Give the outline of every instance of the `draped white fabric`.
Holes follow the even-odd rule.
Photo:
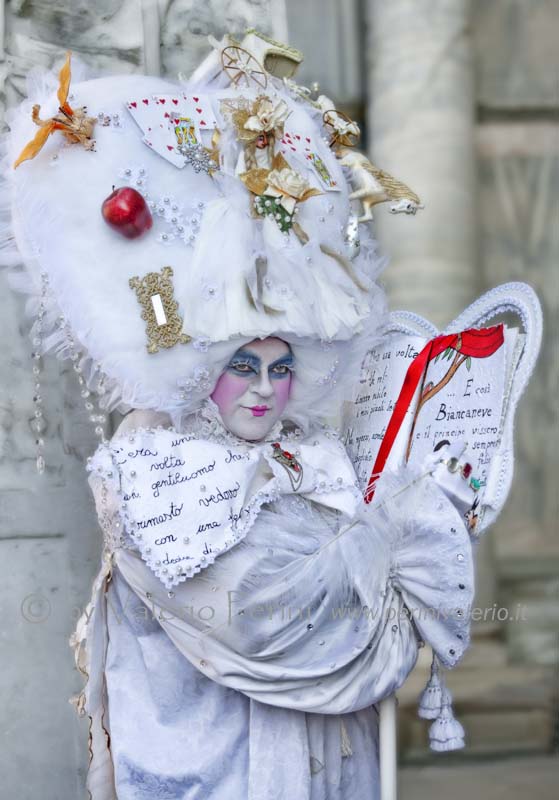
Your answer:
[[[470,540],[457,511],[427,475],[402,473],[398,476],[387,475],[374,507],[350,520],[339,512],[295,496],[285,496],[263,508],[246,538],[197,575],[168,592],[127,539],[105,563],[105,574],[112,573],[105,596],[103,579],[96,584],[89,619],[77,636],[90,678],[84,696],[85,710],[93,718],[93,761],[88,784],[94,800],[143,798],[284,800],[369,800],[378,796],[377,721],[375,703],[401,686],[415,662],[420,637],[429,641],[444,665],[453,666],[467,647],[469,607],[474,589]],[[110,752],[100,719],[111,735]],[[351,748],[342,748],[342,726]]]

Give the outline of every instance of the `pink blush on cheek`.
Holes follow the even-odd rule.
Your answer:
[[[221,414],[227,414],[236,400],[246,392],[247,384],[246,378],[238,377],[226,371],[220,376],[210,397],[216,404]]]
[[[289,398],[292,380],[292,376],[291,374],[286,378],[273,381],[274,390],[276,405],[276,412],[279,418],[286,406]]]

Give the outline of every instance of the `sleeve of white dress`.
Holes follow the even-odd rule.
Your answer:
[[[458,663],[469,643],[470,615],[475,590],[472,543],[460,509],[453,500],[431,477],[426,478],[424,489],[408,490],[399,496],[397,487],[400,480],[389,474],[386,485],[379,490],[379,500],[386,505],[387,514],[395,525],[396,530],[393,542],[390,582],[403,598],[407,613],[414,624],[422,640],[429,644],[445,667],[451,668]]]
[[[373,704],[400,687],[415,664],[419,638],[430,643],[447,666],[456,663],[467,645],[469,614],[465,607],[472,594],[471,547],[459,514],[430,477],[416,478],[406,470],[387,481],[378,501],[349,524],[340,524],[340,514],[322,510],[301,499],[275,504],[270,511],[262,511],[246,539],[198,575],[168,593],[135,552],[119,549],[114,559],[124,578],[155,615],[179,650],[208,677],[264,703],[313,712],[343,713]]]

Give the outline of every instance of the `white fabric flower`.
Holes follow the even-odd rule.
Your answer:
[[[282,100],[275,104],[267,97],[263,97],[258,100],[254,110],[255,113],[245,121],[244,128],[251,131],[260,132],[270,132],[283,125],[288,115],[289,111],[287,104]]]
[[[281,205],[291,214],[293,213],[297,200],[303,199],[305,194],[309,188],[309,183],[302,175],[289,167],[286,167],[280,170],[273,170],[268,174],[267,179],[268,186],[265,191],[265,195],[270,195],[276,197],[281,197]]]
[[[210,339],[206,337],[200,337],[193,340],[192,344],[195,349],[203,353],[207,352],[211,343]]]

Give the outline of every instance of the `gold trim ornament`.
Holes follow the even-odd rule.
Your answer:
[[[83,107],[74,109],[67,103],[71,78],[71,51],[67,51],[65,62],[59,73],[59,86],[57,94],[59,105],[59,112],[53,117],[42,121],[39,116],[40,110],[40,105],[34,105],[32,109],[32,119],[39,129],[32,141],[27,144],[13,165],[15,170],[22,162],[33,158],[39,153],[51,134],[59,129],[69,142],[82,144],[86,150],[94,150],[95,142],[92,137],[97,118],[87,116],[87,108]]]
[[[282,449],[279,442],[272,443],[273,452],[272,457],[285,469],[290,481],[293,491],[296,492],[301,486],[303,478],[303,467],[296,457],[288,451]]]
[[[141,316],[146,322],[146,332],[148,337],[147,350],[150,354],[156,353],[163,348],[167,349],[179,344],[187,344],[193,339],[182,332],[183,321],[178,311],[178,302],[174,299],[172,278],[173,270],[169,265],[158,272],[149,272],[142,279],[137,276],[130,278],[129,285],[136,293],[137,299],[143,309]]]

